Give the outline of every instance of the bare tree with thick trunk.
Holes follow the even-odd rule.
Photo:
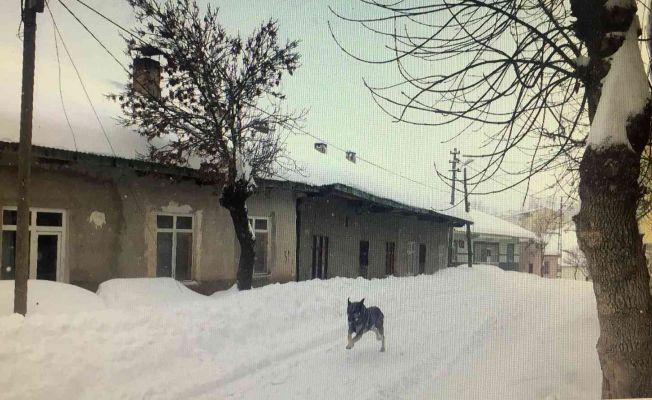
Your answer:
[[[644,147],[649,143],[651,112],[649,87],[637,40],[640,33],[635,0],[452,0],[427,4],[405,0],[399,1],[359,0],[376,14],[369,18],[350,18],[336,14],[345,20],[360,23],[383,39],[392,54],[385,60],[361,60],[376,63],[395,63],[399,77],[399,82],[376,84],[365,83],[378,105],[397,121],[432,126],[455,123],[462,126],[460,134],[474,134],[473,140],[482,144],[483,152],[474,156],[484,157],[487,166],[470,179],[477,184],[489,178],[499,171],[521,177],[513,185],[528,180],[537,173],[562,169],[559,189],[566,190],[564,183],[577,183],[568,170],[579,171],[580,212],[575,218],[579,244],[586,257],[595,293],[601,332],[597,348],[603,374],[602,394],[604,398],[652,397],[652,298],[642,241],[637,226],[636,213],[643,190],[639,180]],[[510,171],[504,160],[515,151],[528,155],[531,161],[525,168]],[[357,59],[351,50],[341,47]]]
[[[139,133],[155,143],[161,137],[166,139],[152,145],[149,158],[161,162],[176,165],[188,165],[190,158],[201,161],[201,171],[207,182],[216,184],[220,189],[220,204],[230,212],[236,236],[241,247],[237,276],[237,285],[240,290],[251,289],[255,255],[255,237],[249,223],[246,202],[253,192],[257,178],[273,176],[277,168],[292,167],[292,162],[286,157],[283,132],[291,132],[304,114],[287,111],[283,106],[284,95],[279,91],[280,82],[286,73],[291,75],[300,64],[296,41],[280,45],[277,24],[273,21],[264,23],[245,39],[227,33],[218,21],[218,12],[209,6],[203,13],[193,0],[128,0],[135,13],[138,37],[125,37],[129,52],[136,51],[142,54],[160,54],[165,61],[161,75],[162,88],[136,76],[136,81],[126,85],[125,92],[110,96],[121,103],[124,114],[122,124],[136,128]],[[133,82],[134,72],[129,77]]]

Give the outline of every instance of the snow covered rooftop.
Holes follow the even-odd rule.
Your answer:
[[[453,218],[460,224],[469,219],[461,204],[452,207],[447,203],[448,195],[432,184],[412,182],[362,161],[355,163],[348,161],[345,156],[331,151],[323,154],[313,150],[313,138],[293,136],[294,150],[290,155],[297,164],[297,170],[280,171],[276,177],[271,177],[269,181],[300,183],[314,187],[329,188],[371,201],[417,213],[432,214]],[[42,146],[36,141],[35,154],[46,157],[66,157],[76,161],[93,158],[110,160],[112,165],[120,165],[145,171],[168,172],[177,175],[181,174],[198,177],[197,168],[177,168],[140,160],[138,155],[144,153],[145,145],[119,152],[118,158],[99,152],[82,152],[63,147]],[[15,141],[0,141],[0,148],[16,147]]]
[[[481,211],[472,209],[469,213],[469,217],[474,223],[472,226],[472,232],[490,235],[494,235],[516,237],[522,239],[535,239],[536,235],[532,232],[520,226]],[[464,228],[455,228],[459,231],[464,231]]]

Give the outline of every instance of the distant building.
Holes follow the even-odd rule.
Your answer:
[[[526,272],[533,273],[533,268],[530,272],[525,261],[529,259],[528,244],[536,238],[533,233],[517,225],[492,215],[472,209],[469,216],[474,222],[471,227],[472,235],[471,234],[473,260],[474,264],[487,264],[494,265],[506,270]],[[468,257],[468,246],[466,242],[466,228],[456,228],[454,236],[454,250],[453,263],[458,266],[467,263]]]

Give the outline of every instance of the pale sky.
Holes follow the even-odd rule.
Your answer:
[[[440,187],[443,194],[448,189],[435,177],[433,163],[437,162],[438,168],[448,170],[449,151],[456,147],[467,153],[478,152],[480,143],[469,135],[443,143],[455,135],[457,127],[422,127],[395,123],[374,104],[362,81],[363,77],[374,84],[396,82],[399,77],[394,65],[368,65],[352,59],[337,47],[328,30],[329,20],[338,38],[358,55],[372,59],[387,58],[380,39],[366,32],[362,27],[339,20],[328,11],[328,5],[347,15],[359,15],[365,11],[358,2],[351,0],[224,0],[209,2],[220,9],[221,22],[231,32],[239,31],[244,37],[259,23],[269,18],[278,19],[281,37],[300,41],[301,66],[294,75],[285,79],[283,89],[292,107],[309,109],[305,124],[305,130],[337,146],[355,151],[363,157],[416,180]],[[126,75],[122,69],[66,11],[57,0],[50,0],[54,16],[87,87],[90,96],[117,152],[121,154],[130,154],[143,141],[136,134],[117,126],[112,118],[120,114],[120,109],[102,96],[118,90]],[[72,148],[71,134],[64,117],[59,96],[58,73],[52,22],[47,10],[38,16],[34,125],[34,143],[67,148]],[[0,139],[18,140],[22,43],[17,37],[20,0],[10,0],[0,5],[0,84],[3,100],[0,104]],[[65,52],[59,43],[63,96],[80,150],[110,154],[110,149],[91,111]],[[128,65],[123,43],[116,28],[89,11],[75,0],[63,0],[124,64]],[[133,26],[131,10],[124,0],[85,0],[113,20],[128,28]],[[500,211],[520,206],[523,195],[511,189],[503,194],[479,199],[484,203],[493,205]],[[290,140],[290,150],[320,156],[308,145],[314,140],[303,137]],[[533,183],[534,193],[550,182],[539,178]],[[501,186],[494,181],[489,181],[479,189],[489,190]],[[520,165],[527,161],[515,155],[508,161]],[[498,181],[509,182],[509,177],[497,176]],[[471,166],[480,167],[482,160],[476,160]]]

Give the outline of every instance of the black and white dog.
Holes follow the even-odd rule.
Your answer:
[[[365,333],[372,330],[376,335],[377,340],[382,341],[380,351],[385,352],[384,319],[384,315],[378,307],[365,307],[364,298],[359,302],[352,302],[348,299],[347,313],[348,319],[348,344],[345,349],[352,349],[354,345],[361,337]]]

